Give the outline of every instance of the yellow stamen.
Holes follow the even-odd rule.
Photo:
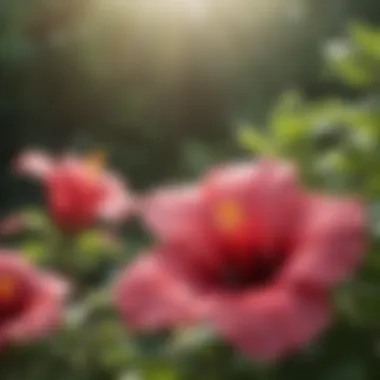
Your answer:
[[[228,200],[220,203],[217,206],[215,214],[215,221],[218,228],[223,231],[229,231],[234,230],[242,224],[244,220],[244,212],[240,204],[233,200]]]
[[[13,297],[15,292],[16,284],[15,280],[12,276],[6,275],[2,275],[4,276],[0,276],[0,300],[7,300]]]
[[[94,174],[99,175],[103,170],[105,166],[106,160],[106,155],[104,151],[100,150],[96,150],[88,154],[85,158],[85,164],[89,171],[90,172]]]

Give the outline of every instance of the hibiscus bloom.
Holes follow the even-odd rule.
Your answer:
[[[116,283],[115,292],[116,303],[127,323],[133,327],[141,329],[161,328],[199,322],[208,322],[223,337],[231,342],[247,355],[263,359],[275,359],[298,349],[317,337],[326,327],[330,319],[329,288],[351,275],[360,262],[363,251],[364,223],[363,210],[359,203],[352,199],[309,194],[297,181],[297,176],[293,166],[285,162],[273,160],[262,160],[257,163],[239,163],[217,168],[193,185],[180,188],[159,189],[148,196],[142,207],[146,223],[159,239],[160,244],[144,254],[122,272]]]
[[[0,250],[0,347],[15,343],[36,339],[47,334],[59,324],[62,318],[65,299],[68,293],[68,285],[65,281],[58,277],[49,273],[43,272],[34,267],[17,253],[6,250]]]
[[[132,208],[132,201],[127,187],[123,180],[113,173],[104,170],[102,163],[102,157],[98,155],[82,158],[70,155],[58,158],[51,157],[41,151],[35,150],[27,150],[17,158],[15,168],[18,173],[25,174],[39,179],[43,182],[45,189],[45,196],[49,212],[56,225],[64,231],[71,233],[77,233],[91,226],[98,218],[111,222],[121,222],[129,216]]]

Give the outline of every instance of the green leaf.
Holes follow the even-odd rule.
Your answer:
[[[184,352],[193,350],[198,349],[210,343],[214,337],[213,332],[206,326],[195,326],[197,327],[183,329],[178,331],[174,336],[170,346],[171,350],[175,352]]]
[[[334,62],[333,66],[338,75],[345,81],[349,84],[355,86],[367,86],[374,82],[374,77],[372,73],[359,61],[357,57],[351,56],[341,60]]]
[[[372,281],[356,280],[355,281],[342,287],[337,293],[336,298],[336,305],[342,316],[348,319],[352,324],[370,327],[379,326],[380,314],[380,291],[379,284]]]
[[[290,90],[282,94],[277,104],[272,113],[272,123],[276,124],[276,117],[285,114],[294,113],[302,107],[303,103],[303,98],[299,92],[294,90]]]
[[[117,379],[120,380],[144,380],[144,378],[142,378],[139,372],[134,370],[129,370],[121,374],[121,376]]]
[[[104,231],[98,230],[91,230],[79,236],[77,243],[78,251],[83,255],[90,257],[107,257],[115,255],[119,252],[116,237],[114,237],[115,241],[113,241],[113,237],[108,235]]]
[[[237,135],[237,139],[239,144],[244,148],[248,150],[253,153],[260,154],[269,154],[274,152],[274,148],[270,141],[267,137],[263,135],[257,130],[252,128],[250,125],[245,124],[240,126]]]
[[[46,231],[50,230],[49,225],[50,227],[50,222],[48,218],[45,213],[41,210],[37,208],[32,208],[25,210],[21,213],[25,221],[26,226],[31,229],[33,230],[40,231]]]
[[[91,255],[98,250],[101,246],[102,245],[99,233],[96,231],[91,231],[83,234],[78,238],[78,247],[81,253],[87,254]]]
[[[43,263],[47,261],[48,259],[48,253],[47,251],[44,243],[40,241],[28,241],[21,246],[21,252],[22,250],[24,256],[30,260],[37,263]]]
[[[371,58],[364,55],[353,41],[333,41],[328,44],[326,50],[326,56],[328,67],[331,73],[337,76],[346,83],[355,87],[364,87],[372,84],[377,78],[377,70],[376,66]]]
[[[355,22],[349,26],[349,34],[352,40],[357,47],[365,52],[371,58],[376,59],[380,59],[380,29],[359,22]]]
[[[352,358],[346,358],[345,360],[339,363],[333,363],[332,367],[322,374],[321,380],[367,380],[368,378],[367,370],[365,364],[363,360]]]
[[[154,361],[150,360],[152,361],[145,362],[143,366],[140,370],[143,379],[156,380],[180,380],[180,375],[177,371],[175,367],[174,363],[165,363],[161,361]]]

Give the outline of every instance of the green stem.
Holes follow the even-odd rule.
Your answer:
[[[54,264],[61,273],[71,278],[75,278],[77,276],[76,259],[76,237],[57,231],[53,239],[52,247],[54,260]]]

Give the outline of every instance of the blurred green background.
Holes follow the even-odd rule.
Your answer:
[[[26,145],[42,145],[54,149],[102,147],[111,152],[110,161],[128,176],[136,188],[144,188],[158,182],[175,180],[196,173],[211,161],[238,154],[239,150],[233,139],[236,127],[242,120],[249,120],[264,126],[271,110],[285,90],[295,88],[301,90],[309,100],[333,95],[356,99],[362,92],[323,73],[323,50],[329,39],[345,33],[349,22],[358,19],[376,24],[380,16],[380,6],[376,0],[286,0],[239,0],[232,4],[228,1],[191,0],[141,0],[2,0],[0,6],[0,60],[1,190],[1,208],[6,209],[14,203],[29,197],[23,186],[10,183],[8,164],[12,155]]]
[[[160,184],[193,178],[213,163],[253,153],[274,152],[297,160],[309,185],[340,193],[357,192],[368,201],[371,220],[371,238],[367,262],[357,279],[338,290],[336,324],[322,341],[289,360],[268,367],[242,358],[232,350],[200,330],[137,338],[123,329],[116,321],[104,284],[111,272],[147,242],[138,232],[125,235],[126,247],[104,242],[97,231],[91,231],[76,242],[75,251],[81,259],[77,273],[87,290],[86,300],[72,307],[69,327],[58,337],[27,348],[6,353],[0,367],[0,378],[6,380],[193,380],[246,379],[375,380],[380,378],[380,261],[376,252],[380,242],[380,175],[380,2],[372,0],[234,0],[173,0],[0,0],[0,181],[1,187],[0,210],[3,216],[41,198],[39,189],[14,177],[10,169],[11,159],[25,146],[41,146],[57,152],[68,149],[84,151],[99,147],[107,151],[111,166],[125,175],[134,189],[141,190]],[[21,241],[27,254],[43,265],[54,233],[43,215],[34,210],[28,214],[38,233]]]

